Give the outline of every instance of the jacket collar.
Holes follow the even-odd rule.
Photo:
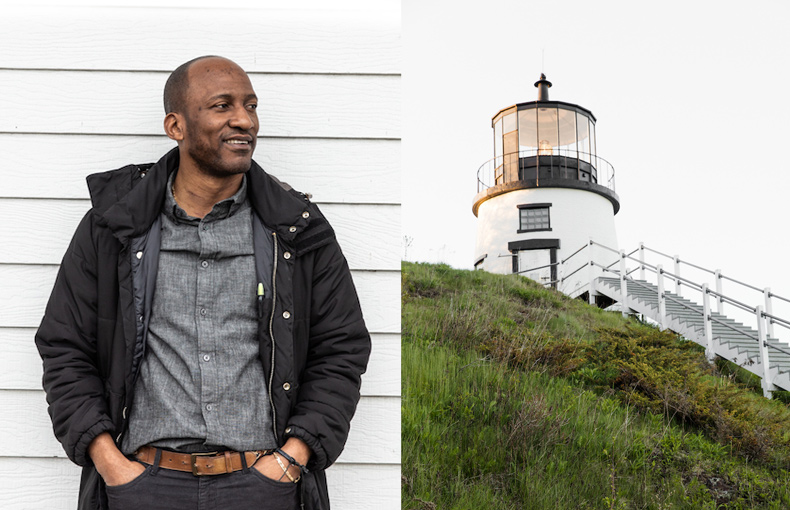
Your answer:
[[[87,179],[94,210],[101,220],[122,243],[127,244],[129,239],[145,233],[161,212],[169,175],[178,169],[179,155],[177,146],[163,156],[158,162],[152,165],[129,165],[116,170],[90,175]],[[296,245],[299,252],[304,252],[324,244],[334,238],[334,233],[316,206],[303,195],[265,172],[254,160],[248,174],[248,197],[253,208],[267,227],[278,233],[279,237],[287,243]],[[296,238],[304,233],[300,240]]]

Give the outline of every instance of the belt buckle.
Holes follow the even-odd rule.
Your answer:
[[[197,457],[202,457],[213,456],[218,455],[218,452],[208,452],[190,453],[190,460],[192,471],[193,476],[205,476],[211,474],[209,473],[202,474],[197,471],[197,464],[196,466]]]

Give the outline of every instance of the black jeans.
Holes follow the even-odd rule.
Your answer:
[[[299,508],[298,484],[290,482],[281,482],[269,479],[253,468],[222,475],[196,476],[190,473],[175,471],[147,465],[147,470],[130,482],[119,486],[108,486],[107,491],[110,510],[208,510],[221,509],[244,510],[295,510]]]

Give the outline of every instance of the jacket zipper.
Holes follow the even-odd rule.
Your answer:
[[[272,414],[272,423],[275,440],[279,444],[278,430],[276,423],[276,410],[273,399],[272,392],[272,388],[275,365],[275,358],[276,344],[273,332],[273,323],[276,306],[277,293],[276,284],[276,278],[278,262],[278,241],[276,232],[272,232],[274,248],[273,250],[274,256],[273,260],[272,283],[272,307],[269,322],[269,331],[271,342],[271,363],[268,387],[268,393]]]

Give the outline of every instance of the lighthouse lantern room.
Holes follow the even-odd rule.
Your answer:
[[[614,168],[597,154],[596,133],[596,119],[592,112],[575,104],[549,100],[548,90],[552,84],[542,75],[535,85],[538,89],[537,101],[516,104],[500,111],[492,119],[494,142],[494,158],[482,165],[478,171],[478,192],[474,199],[473,210],[478,219],[475,258],[475,268],[497,273],[519,273],[574,296],[587,292],[591,275],[589,271],[581,271],[575,275],[563,277],[561,260],[592,240],[608,246],[618,246],[613,218],[619,209],[619,200],[614,188]]]

